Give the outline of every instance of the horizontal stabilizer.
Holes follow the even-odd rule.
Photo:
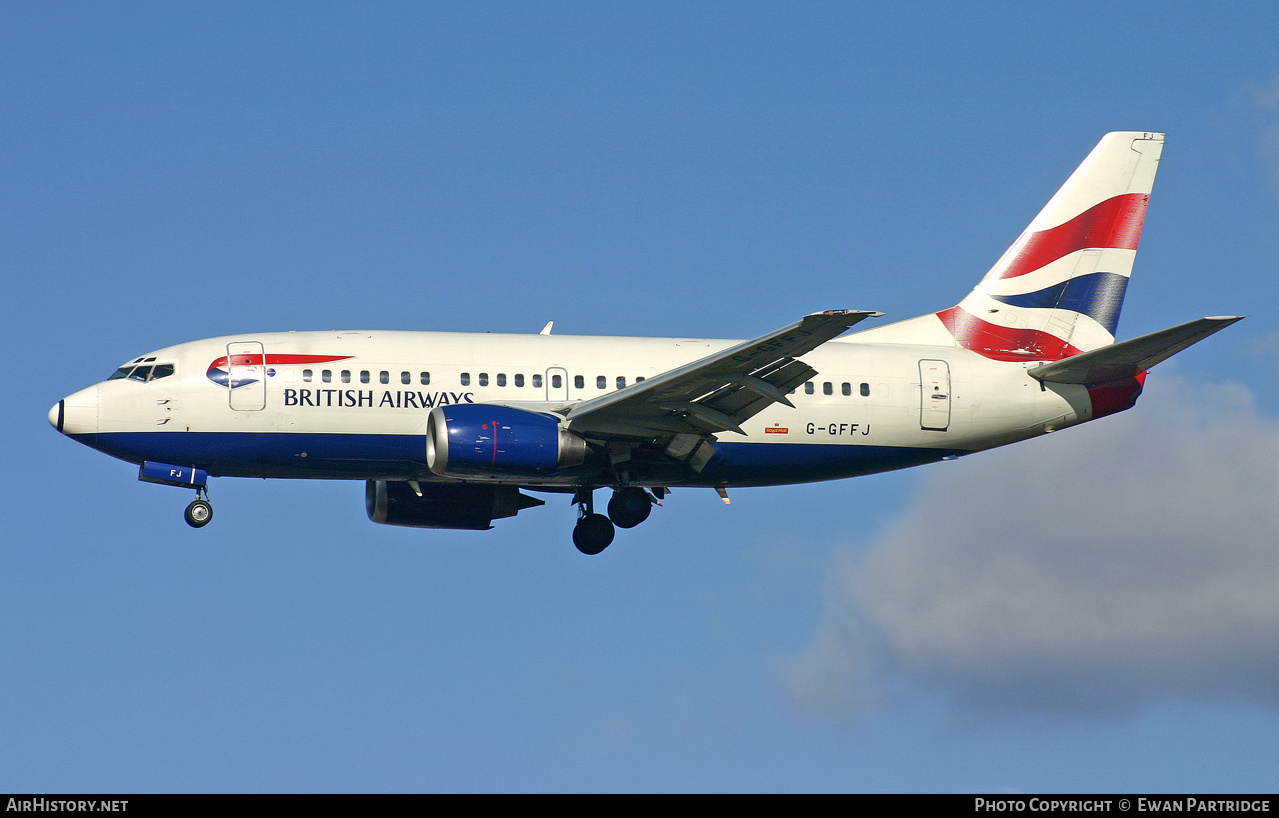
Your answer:
[[[1240,320],[1244,316],[1217,316],[1204,318],[1083,353],[1031,369],[1028,374],[1042,381],[1077,384],[1095,384],[1122,378],[1133,377],[1216,332]]]

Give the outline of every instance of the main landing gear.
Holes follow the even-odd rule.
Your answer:
[[[633,528],[647,519],[656,500],[652,494],[642,488],[631,486],[615,490],[607,506],[608,516],[594,512],[593,501],[593,488],[584,487],[575,494],[573,500],[579,507],[579,517],[573,531],[573,543],[583,554],[596,555],[609,546],[614,539],[615,527]],[[655,491],[665,493],[660,488]]]
[[[186,521],[192,528],[200,528],[208,524],[213,516],[213,509],[205,494],[197,489],[197,498],[186,507],[184,515]]]
[[[616,526],[627,529],[635,527],[646,520],[651,513],[653,502],[652,496],[642,488],[634,487],[626,487],[615,491],[607,506],[608,517]]]
[[[579,514],[579,518],[572,535],[574,544],[581,553],[588,555],[596,555],[603,551],[613,540],[615,533],[614,524],[604,515],[591,512]]]

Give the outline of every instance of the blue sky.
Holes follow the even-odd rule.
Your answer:
[[[0,9],[0,252],[17,351],[0,417],[5,446],[0,574],[0,791],[1275,791],[1279,725],[1279,516],[1271,508],[1279,467],[1275,258],[1279,257],[1279,12],[1266,4],[919,4],[141,4],[8,3]],[[552,319],[558,333],[751,337],[823,308],[877,309],[899,319],[956,304],[1106,130],[1165,130],[1168,139],[1119,333],[1126,338],[1207,314],[1251,316],[1158,369],[1136,410],[1078,429],[953,463],[840,483],[735,492],[728,508],[710,491],[683,490],[597,559],[571,547],[572,507],[555,499],[486,533],[398,530],[367,522],[360,483],[215,480],[216,520],[198,532],[182,523],[186,493],[136,481],[134,468],[62,439],[44,421],[49,406],[145,351],[200,337],[267,330],[365,328],[535,332]]]

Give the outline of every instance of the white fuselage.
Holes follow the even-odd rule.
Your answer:
[[[103,382],[64,399],[49,415],[55,427],[89,445],[130,462],[154,461],[195,466],[213,475],[353,479],[435,480],[425,464],[424,437],[430,409],[456,403],[491,403],[538,409],[572,406],[704,357],[737,343],[729,340],[373,331],[268,333],[207,339],[165,348],[137,359],[138,365],[172,365],[172,374],[145,380],[125,376]],[[742,425],[743,434],[720,433],[716,457],[703,472],[665,472],[636,480],[651,485],[769,485],[839,478],[899,468],[1002,445],[1091,419],[1089,392],[1084,386],[1040,383],[1026,373],[1035,363],[994,361],[959,347],[865,342],[854,335],[829,342],[802,358],[820,374],[788,396],[795,408],[776,403]],[[532,487],[607,483],[580,470],[499,480]],[[236,366],[237,355],[256,364]]]

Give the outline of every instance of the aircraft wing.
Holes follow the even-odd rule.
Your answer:
[[[1116,379],[1135,376],[1214,333],[1242,319],[1241,315],[1207,317],[1079,354],[1028,370],[1028,374],[1041,381],[1078,384],[1094,384]]]
[[[685,437],[670,454],[680,459],[709,436],[724,431],[742,433],[741,424],[775,402],[793,406],[785,394],[817,373],[814,369],[797,359],[866,318],[883,314],[875,311],[834,310],[808,315],[796,323],[603,396],[577,404],[567,413],[568,428],[577,434],[611,439],[651,440],[657,438]]]

